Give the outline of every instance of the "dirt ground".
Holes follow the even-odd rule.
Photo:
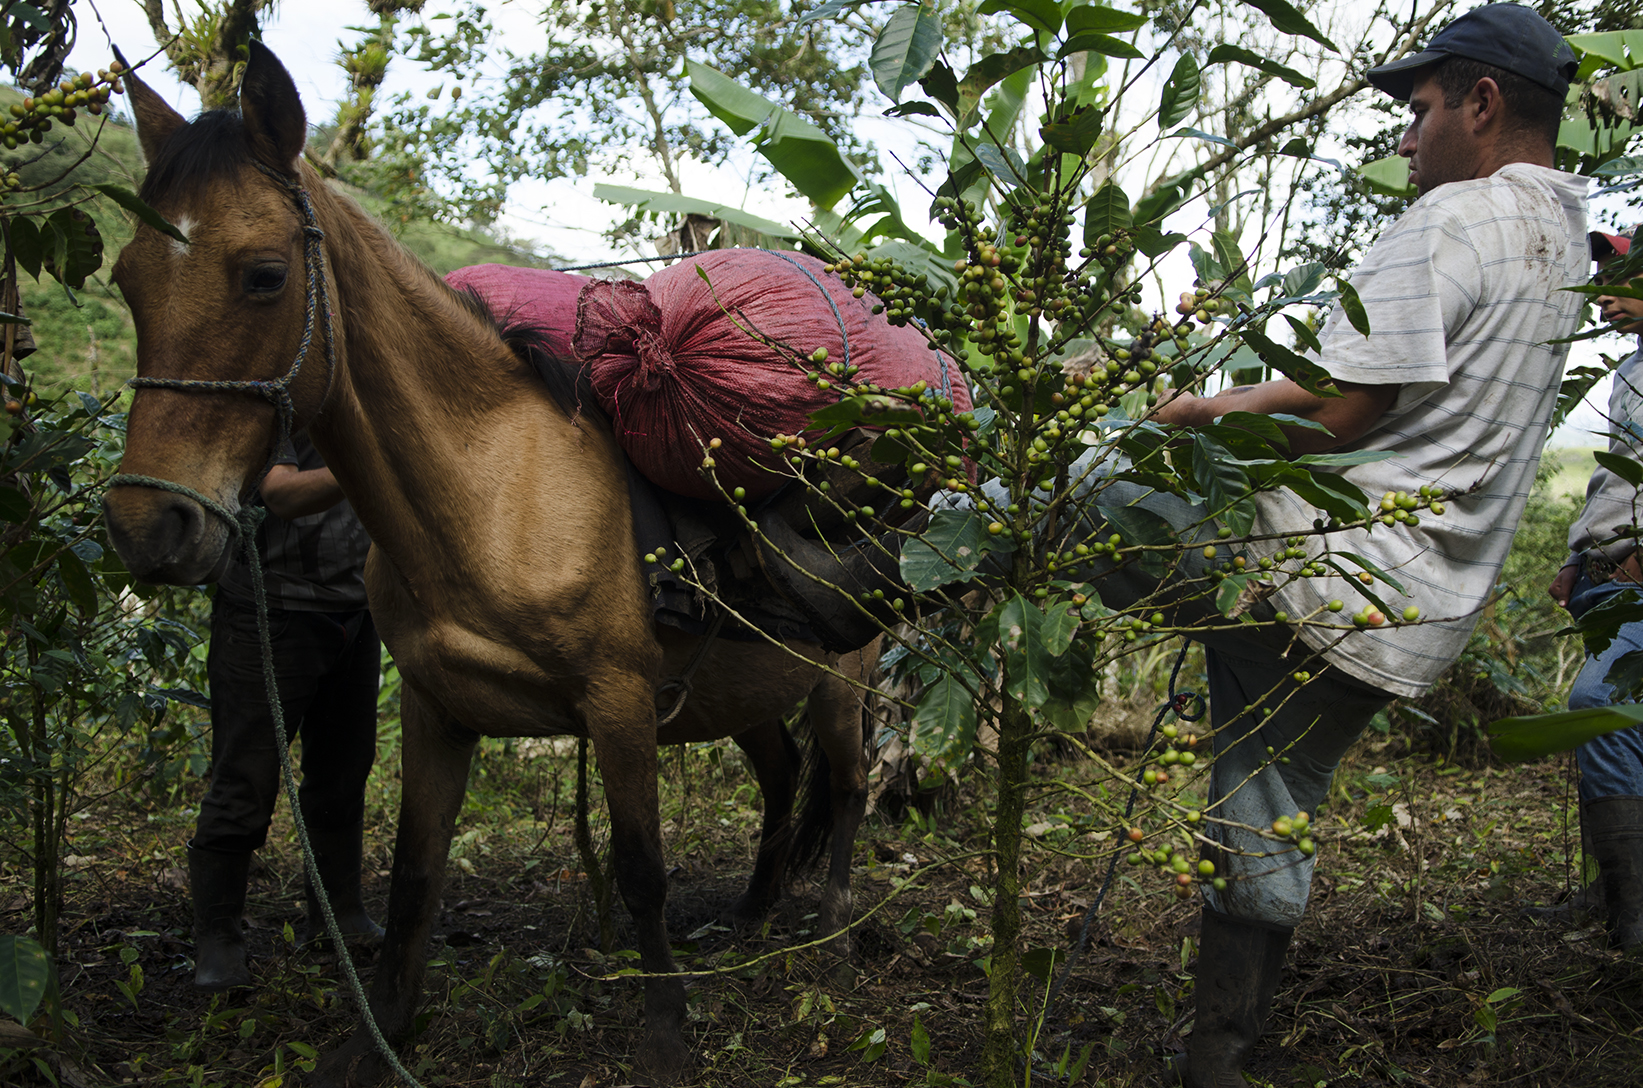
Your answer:
[[[1440,766],[1381,741],[1350,757],[1322,824],[1313,905],[1297,935],[1267,1034],[1248,1071],[1268,1085],[1635,1086],[1643,1079],[1643,964],[1608,951],[1600,927],[1577,914],[1542,919],[1523,912],[1567,894],[1571,794],[1566,761],[1486,770]],[[673,868],[669,920],[683,968],[720,972],[691,983],[689,1032],[697,1055],[693,1083],[716,1088],[965,1084],[976,1075],[986,978],[977,962],[986,952],[980,869],[946,860],[986,842],[984,786],[974,785],[893,821],[883,805],[857,843],[855,950],[848,968],[797,945],[811,940],[818,887],[799,882],[759,932],[731,932],[719,919],[751,867],[757,796],[733,751],[704,747],[669,761],[664,813]],[[193,814],[127,795],[76,820],[60,977],[66,1018],[56,1048],[0,1052],[0,1083],[73,1085],[294,1085],[313,1055],[339,1043],[356,1021],[333,959],[295,951],[285,927],[301,917],[301,885],[283,821],[252,877],[250,945],[259,988],[212,998],[193,991],[183,847]],[[520,770],[516,752],[487,750],[458,834],[419,1035],[401,1055],[422,1084],[483,1088],[604,1088],[637,1083],[626,1064],[642,1023],[639,985],[607,974],[630,964],[618,915],[617,952],[601,956],[590,896],[571,844],[564,758],[549,755]],[[1191,1023],[1191,954],[1198,905],[1176,901],[1162,876],[1122,866],[1063,994],[1045,1015],[1043,983],[1029,980],[1020,1034],[1038,1041],[1019,1084],[1152,1085]],[[1041,968],[1072,945],[1107,867],[1048,850],[1037,853],[1027,897],[1029,961]],[[380,914],[387,881],[388,805],[373,806],[367,898]],[[0,886],[0,933],[28,926],[24,885],[8,872]],[[1061,794],[1036,809],[1032,835],[1053,848],[1066,821]],[[1088,775],[1087,764],[1046,761],[1034,770],[1048,782]],[[1104,854],[1105,831],[1080,849]],[[355,954],[368,981],[373,953]]]

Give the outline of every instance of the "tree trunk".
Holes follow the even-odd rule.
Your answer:
[[[1008,1088],[1016,1082],[1015,1063],[1019,1048],[1014,1027],[1020,986],[1021,883],[1020,876],[1023,818],[1026,794],[1026,773],[1032,728],[1031,716],[1026,706],[1005,692],[1001,696],[995,788],[996,804],[993,820],[995,871],[991,917],[992,947],[982,1063],[983,1083],[990,1088]]]

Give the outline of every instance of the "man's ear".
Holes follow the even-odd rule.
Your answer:
[[[1499,86],[1491,77],[1482,77],[1467,96],[1466,104],[1474,134],[1480,135],[1505,117],[1506,105]]]

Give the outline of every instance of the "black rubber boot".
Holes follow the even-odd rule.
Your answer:
[[[242,922],[251,852],[225,853],[194,848],[190,843],[188,850],[191,895],[194,915],[195,963],[194,985],[201,990],[219,991],[254,985],[247,965]]]
[[[315,852],[317,866],[338,924],[345,939],[379,940],[385,931],[369,917],[362,900],[361,886],[363,824],[338,831],[309,831],[309,838]],[[327,937],[324,918],[311,881],[305,878],[305,894],[308,918],[298,942],[305,945]]]
[[[1591,842],[1603,890],[1611,943],[1625,951],[1643,950],[1643,797],[1622,796],[1601,798],[1587,803],[1584,809],[1585,819],[1589,822]]]
[[[1181,1082],[1191,1088],[1241,1088],[1247,1083],[1241,1072],[1253,1051],[1271,1005],[1293,929],[1226,915],[1206,907],[1203,911],[1196,979],[1196,1023],[1188,1042],[1186,1060],[1178,1064]]]

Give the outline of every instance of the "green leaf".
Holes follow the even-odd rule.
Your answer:
[[[1248,5],[1266,14],[1274,27],[1284,33],[1310,38],[1334,52],[1339,52],[1338,48],[1318,31],[1301,12],[1285,0],[1242,0]]]
[[[1015,594],[999,606],[997,624],[1000,645],[1005,652],[1005,688],[1008,693],[1030,707],[1041,707],[1049,697],[1048,678],[1051,659],[1043,635],[1044,615],[1037,606],[1019,594]]]
[[[920,86],[929,97],[957,111],[959,103],[959,91],[955,74],[946,63],[938,60],[932,66],[926,75],[918,81]]]
[[[1169,138],[1192,138],[1236,149],[1239,145],[1226,138],[1194,128],[1184,127],[1168,134]]]
[[[1019,71],[1033,67],[1045,60],[1045,56],[1037,46],[1017,46],[1007,52],[989,54],[971,66],[957,86],[961,114],[969,115],[987,90]]]
[[[813,123],[745,88],[721,72],[701,63],[686,61],[686,69],[692,93],[716,116],[738,135],[754,134],[754,146],[797,191],[828,210],[862,181],[860,172],[842,153],[834,141]]]
[[[1115,235],[1118,231],[1130,229],[1132,225],[1129,197],[1109,178],[1094,194],[1085,206],[1084,240],[1086,245],[1093,247],[1102,235]]]
[[[189,244],[189,239],[183,232],[129,189],[112,183],[98,183],[90,186],[136,216],[144,224],[184,244]]]
[[[940,113],[934,106],[927,102],[915,100],[901,103],[883,111],[883,115],[889,117],[900,117],[916,115],[921,116],[941,117]]]
[[[1086,106],[1076,110],[1039,129],[1043,142],[1063,153],[1082,156],[1093,148],[1103,129],[1105,111],[1092,106]]]
[[[44,246],[39,226],[34,219],[19,217],[10,220],[8,231],[12,253],[18,265],[28,271],[37,281],[42,269]]]
[[[1140,506],[1128,506],[1122,507],[1098,505],[1097,511],[1121,536],[1124,544],[1154,546],[1174,544],[1176,538],[1174,530],[1163,517]],[[1165,561],[1159,552],[1149,551],[1142,554],[1139,564],[1143,571],[1159,577],[1165,572]]]
[[[930,1065],[931,1047],[931,1039],[916,1013],[909,1044],[911,1055],[920,1066],[926,1066]]]
[[[1234,282],[1248,291],[1250,287],[1248,273],[1248,265],[1236,239],[1228,231],[1216,229],[1212,234],[1212,243],[1219,263],[1225,268],[1228,275],[1234,278]]]
[[[1382,195],[1413,197],[1417,191],[1409,180],[1409,160],[1400,156],[1391,156],[1365,163],[1357,168],[1357,173],[1367,181],[1372,190]]]
[[[1574,50],[1586,57],[1596,57],[1602,62],[1601,67],[1616,67],[1625,72],[1639,66],[1638,61],[1643,58],[1643,30],[1623,30],[1597,33],[1569,35],[1566,40]],[[1582,72],[1587,66],[1583,62]]]
[[[1610,472],[1634,487],[1643,486],[1643,465],[1631,457],[1606,451],[1594,451],[1593,456],[1595,461]]]
[[[1280,297],[1289,298],[1298,298],[1312,294],[1320,287],[1328,267],[1320,262],[1309,262],[1298,266],[1284,275],[1280,288]]]
[[[1022,955],[1020,963],[1023,970],[1043,984],[1048,984],[1054,972],[1067,955],[1062,949],[1040,947],[1030,949]]]
[[[90,573],[81,559],[72,551],[65,549],[57,558],[58,573],[70,598],[84,618],[94,618],[98,610],[98,594]]]
[[[1269,456],[1280,450],[1288,450],[1289,443],[1280,425],[1267,415],[1240,411],[1234,411],[1221,416],[1218,423],[1199,429],[1199,433],[1210,437],[1224,445],[1241,432],[1248,432],[1256,436],[1269,447],[1262,456]]]
[[[1161,131],[1172,128],[1192,112],[1197,103],[1201,86],[1201,77],[1198,63],[1191,54],[1183,52],[1179,57],[1169,79],[1161,93],[1157,122]]]
[[[1602,707],[1502,719],[1487,727],[1491,748],[1498,757],[1508,762],[1523,762],[1574,749],[1599,736],[1643,724],[1643,705],[1627,703]]]
[[[1133,231],[1132,238],[1136,246],[1144,255],[1155,260],[1187,240],[1186,235],[1176,232],[1165,233],[1151,226],[1144,226]]]
[[[1382,461],[1398,455],[1390,451],[1380,450],[1354,450],[1306,454],[1295,457],[1293,463],[1332,467],[1348,467]]]
[[[1053,34],[1060,30],[1062,23],[1061,7],[1057,0],[986,0],[978,10],[978,14],[991,14],[1007,11],[1016,16],[1018,20],[1031,28]]]
[[[1143,197],[1136,206],[1133,217],[1136,225],[1146,225],[1158,221],[1183,205],[1190,199],[1189,184],[1193,175],[1190,171],[1165,180],[1151,193]]]
[[[25,1025],[32,1017],[45,995],[50,976],[50,960],[43,947],[31,938],[4,934],[0,939],[0,1009]]]
[[[901,6],[891,17],[873,45],[869,65],[877,85],[890,100],[899,102],[902,90],[929,72],[941,48],[942,38],[939,14],[934,3],[928,0]]]
[[[989,141],[975,146],[975,156],[997,182],[1007,188],[1014,188],[1021,184],[1027,173],[1027,166],[1013,149],[1008,148],[1002,149]]]
[[[825,2],[809,11],[798,19],[796,26],[801,28],[812,22],[837,18],[845,9],[863,4],[868,0],[825,0]]]
[[[1231,453],[1222,445],[1201,434],[1194,437],[1192,459],[1194,477],[1206,498],[1209,512],[1212,516],[1219,516],[1251,492],[1249,479],[1243,468],[1234,463]]]
[[[1096,33],[1080,33],[1063,44],[1057,52],[1056,59],[1061,60],[1073,55],[1086,52],[1127,59],[1141,59],[1146,55],[1132,44],[1106,34]]]
[[[924,532],[904,544],[899,568],[903,581],[913,592],[929,592],[944,585],[974,580],[976,568],[986,554],[990,540],[981,516],[973,510],[939,510],[932,516]]]
[[[20,524],[27,520],[32,510],[31,504],[18,488],[8,485],[0,485],[0,519],[14,524]]]
[[[598,199],[654,213],[703,215],[757,231],[775,238],[798,239],[798,232],[788,226],[747,213],[735,207],[669,192],[656,192],[600,183],[594,186],[593,195]]]
[[[1329,374],[1322,366],[1278,344],[1252,329],[1246,328],[1238,332],[1245,343],[1269,366],[1283,374],[1307,392],[1320,397],[1338,397],[1342,395]]]
[[[1079,627],[1079,619],[1077,607],[1059,603],[1052,606],[1044,623],[1043,634],[1046,649],[1054,657],[1061,657],[1071,645]]]
[[[944,671],[925,690],[913,715],[913,747],[920,756],[931,761],[967,754],[973,744],[976,730],[976,712],[972,695],[952,672]]]
[[[1080,34],[1088,32],[1107,33],[1119,33],[1139,29],[1147,25],[1148,19],[1145,15],[1117,10],[1110,7],[1086,5],[1075,7],[1067,13],[1065,21],[1068,32],[1072,34]]]
[[[74,290],[82,289],[86,278],[101,267],[103,258],[103,243],[92,217],[76,207],[63,207],[54,212],[47,221],[51,237],[46,243],[45,269],[65,285]]]
[[[1295,334],[1298,346],[1315,352],[1321,352],[1321,344],[1315,332],[1305,322],[1286,314],[1285,319]]]
[[[1367,338],[1371,332],[1370,322],[1365,308],[1354,286],[1348,280],[1338,279],[1339,302],[1353,328]]]
[[[1301,89],[1312,89],[1317,85],[1314,80],[1293,69],[1241,47],[1229,44],[1220,44],[1210,51],[1205,61],[1206,65],[1220,63],[1236,63],[1251,67],[1280,79]]]

